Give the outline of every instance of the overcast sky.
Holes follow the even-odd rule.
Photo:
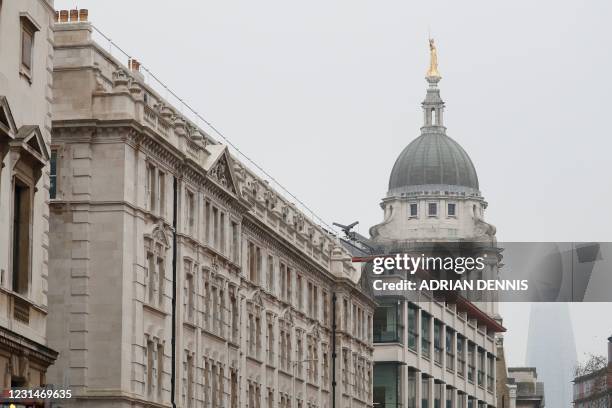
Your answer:
[[[486,218],[498,228],[498,239],[508,241],[611,241],[612,172],[609,99],[612,88],[612,2],[606,0],[585,2],[553,0],[500,2],[480,1],[291,1],[241,1],[79,0],[78,7],[89,8],[93,23],[139,60],[217,126],[244,151],[330,223],[360,221],[359,231],[366,235],[369,227],[383,219],[379,203],[386,192],[389,173],[399,152],[418,135],[422,117],[420,106],[425,94],[424,76],[428,62],[428,30],[438,43],[441,94],[446,103],[445,123],[449,134],[470,154],[479,175],[481,191],[489,203]],[[594,319],[612,307],[599,304],[572,307],[579,356],[586,352],[604,353],[606,335],[612,334],[612,323]],[[507,341],[510,364],[523,364],[528,307],[514,305],[502,308],[509,330]],[[75,1],[55,0],[57,9],[75,7]]]

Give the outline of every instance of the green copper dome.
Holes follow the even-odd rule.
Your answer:
[[[408,145],[401,153],[397,159],[391,173],[389,183],[389,193],[416,191],[420,185],[425,189],[429,186],[439,186],[439,190],[444,190],[446,186],[468,187],[464,191],[473,190],[478,191],[479,187],[477,173],[471,160],[463,148],[455,141],[442,132],[428,133],[423,134]]]

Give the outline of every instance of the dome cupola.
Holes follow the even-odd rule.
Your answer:
[[[437,68],[437,51],[432,39],[430,40],[431,62],[426,78],[429,85],[425,99],[422,104],[424,116],[424,123],[421,129],[421,135],[410,143],[400,154],[393,167],[389,181],[388,197],[405,195],[409,193],[447,191],[462,194],[479,194],[479,186],[477,174],[474,165],[465,150],[454,140],[447,135],[443,120],[444,116],[444,103],[440,96],[438,84],[441,78]]]

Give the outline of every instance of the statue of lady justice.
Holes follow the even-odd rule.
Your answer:
[[[440,77],[438,70],[437,49],[434,43],[434,39],[430,37],[429,41],[430,53],[430,66],[428,71],[427,74],[428,77]]]

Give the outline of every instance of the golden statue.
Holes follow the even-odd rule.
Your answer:
[[[438,70],[437,49],[434,43],[434,39],[430,37],[429,41],[430,53],[430,66],[428,71],[427,72],[427,76],[430,77],[440,77]]]

